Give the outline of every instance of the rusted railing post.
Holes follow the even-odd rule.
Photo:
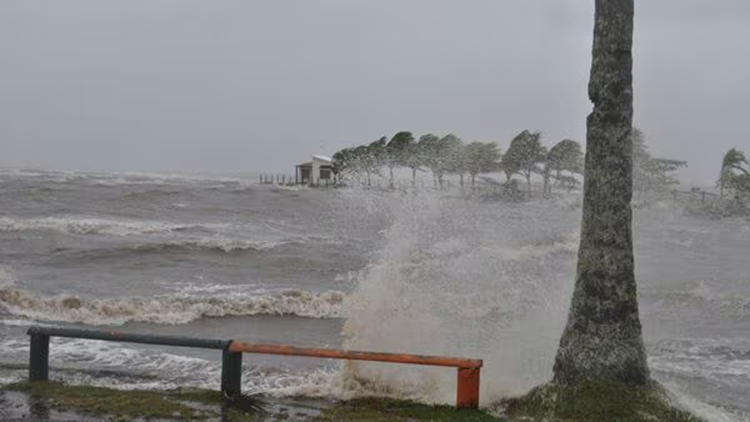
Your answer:
[[[40,334],[31,334],[30,339],[29,381],[45,381],[49,379],[49,336]]]
[[[479,405],[480,372],[480,368],[458,368],[457,373],[457,400],[456,407],[460,409],[477,409]]]
[[[238,397],[241,393],[242,359],[242,353],[232,352],[227,345],[222,351],[222,365],[221,388],[222,393],[227,397]]]

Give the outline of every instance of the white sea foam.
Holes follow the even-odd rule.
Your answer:
[[[15,327],[23,327],[40,326],[51,327],[55,325],[41,323],[37,321],[29,319],[0,319],[0,325]]]
[[[345,296],[341,291],[331,291],[316,293],[299,290],[288,290],[278,293],[261,295],[245,294],[232,294],[205,297],[177,294],[146,297],[134,297],[99,299],[94,299],[64,294],[51,297],[43,297],[29,291],[8,286],[0,288],[0,303],[10,314],[36,320],[81,323],[96,325],[120,325],[130,321],[170,324],[182,324],[203,317],[213,317],[259,315],[292,315],[311,318],[338,318],[343,316]]]
[[[0,217],[0,231],[15,232],[36,230],[41,231],[52,231],[67,234],[83,235],[98,234],[117,236],[127,236],[149,234],[160,234],[202,227],[198,225],[191,225],[162,222],[142,221],[113,220],[94,218],[70,217],[54,217],[23,219]]]
[[[242,178],[206,175],[198,175],[140,172],[101,172],[70,170],[58,171],[23,169],[0,169],[0,175],[18,178],[33,178],[51,182],[65,183],[81,181],[97,185],[107,186],[152,184],[169,185],[210,184],[256,184],[255,179],[250,180]]]
[[[703,420],[711,422],[750,422],[750,415],[739,415],[725,410],[718,407],[699,400],[682,391],[679,385],[673,382],[669,382],[664,385],[668,390],[672,402],[679,408],[687,410],[692,414]]]
[[[157,347],[136,349],[120,343],[76,339],[58,338],[52,337],[50,348],[50,360],[53,364],[52,376],[69,384],[101,386],[126,390],[135,389],[165,390],[180,387],[198,387],[216,389],[221,380],[221,365],[218,361],[175,354]],[[422,386],[412,385],[410,389],[397,390],[387,384],[356,378],[340,367],[348,365],[337,361],[330,366],[298,372],[292,372],[265,364],[253,365],[250,361],[243,364],[242,388],[245,393],[260,392],[274,396],[303,396],[343,399],[372,396],[426,400],[421,394]],[[0,342],[0,355],[19,359],[28,356],[28,342],[15,339]],[[24,374],[9,373],[5,375],[10,383],[22,379]],[[58,371],[56,366],[74,370]]]
[[[170,240],[154,244],[137,245],[132,249],[139,250],[162,249],[182,249],[205,250],[216,250],[228,253],[232,252],[254,250],[260,251],[269,250],[292,242],[292,240],[272,240],[258,241],[239,239],[222,236],[205,236],[207,237],[190,238]]]
[[[13,275],[9,269],[4,266],[0,265],[0,288],[11,286],[15,285],[15,279]]]
[[[46,231],[72,235],[103,235],[117,237],[148,236],[158,236],[156,242],[137,243],[124,248],[141,251],[169,249],[215,250],[227,252],[254,250],[265,251],[290,243],[308,241],[308,235],[293,235],[273,228],[244,225],[234,226],[224,223],[181,224],[168,222],[121,220],[77,217],[53,217],[26,219],[0,217],[0,232]],[[258,239],[241,238],[241,233],[249,233]],[[211,232],[211,235],[199,235],[194,232]],[[240,236],[230,235],[239,232]],[[165,239],[165,235],[173,235]],[[332,238],[326,241],[333,242]]]
[[[486,246],[492,251],[498,255],[502,259],[512,261],[528,259],[543,259],[547,257],[553,257],[558,254],[567,255],[573,255],[577,253],[580,240],[579,233],[571,233],[563,239],[555,240],[545,243],[526,245],[519,247],[502,247]]]
[[[750,383],[750,340],[713,338],[707,339],[686,338],[659,342],[652,351],[649,361],[650,365],[656,370],[683,376],[693,376],[713,380],[719,383],[731,383],[735,382]]]
[[[705,280],[700,280],[695,282],[685,283],[675,290],[659,291],[643,290],[657,297],[659,301],[659,309],[685,308],[694,309],[704,308],[711,309],[722,315],[744,318],[750,315],[750,298],[746,293],[746,281],[723,281],[717,282]]]

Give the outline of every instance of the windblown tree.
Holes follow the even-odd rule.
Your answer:
[[[739,187],[741,191],[744,186],[743,180],[750,177],[750,172],[743,167],[749,165],[744,153],[732,147],[724,156],[718,183],[722,198],[726,189]]]
[[[566,184],[566,180],[563,176],[563,172],[567,171],[569,174],[568,176],[572,178],[577,174],[583,174],[583,152],[581,149],[581,144],[571,139],[564,139],[553,146],[547,155],[547,160],[545,164],[550,168],[550,170],[555,172],[555,184]]]
[[[499,168],[499,162],[501,158],[501,150],[495,142],[472,142],[464,147],[464,154],[466,165],[466,169],[470,177],[472,187],[474,187],[476,177],[480,174],[493,172]]]
[[[425,165],[421,147],[419,143],[411,141],[406,147],[404,151],[402,164],[410,169],[412,173],[412,185],[416,185],[416,175],[419,170]]]
[[[510,180],[511,176],[516,173],[521,175],[527,180],[527,192],[531,193],[531,177],[533,173],[543,174],[543,169],[539,166],[545,161],[547,154],[547,150],[541,143],[542,133],[538,131],[531,133],[527,129],[515,137],[512,141],[507,151],[503,156],[501,165],[507,179]]]
[[[441,188],[443,184],[442,176],[446,174],[458,174],[460,178],[460,184],[463,185],[464,174],[466,174],[465,159],[462,140],[454,134],[449,134],[438,141],[438,167],[440,168],[438,180]]]
[[[571,180],[575,180],[575,174],[581,174],[583,171],[583,153],[580,143],[569,139],[565,139],[552,147],[549,151],[544,166],[544,173],[545,191],[552,190],[549,181],[554,171],[555,184],[571,184]],[[566,177],[562,176],[564,171],[571,173]]]
[[[633,146],[633,188],[639,195],[651,191],[659,192],[668,189],[670,186],[679,184],[679,181],[674,174],[679,168],[688,166],[685,161],[653,157],[648,150],[645,136],[642,131],[637,128],[633,128],[632,138]]]
[[[364,174],[367,188],[371,186],[371,176],[374,174],[379,174],[384,162],[387,137],[383,137],[378,140],[373,142],[368,145],[363,145],[352,149],[350,159],[356,172],[360,174]]]
[[[440,166],[440,150],[439,146],[440,138],[433,134],[426,134],[421,136],[417,144],[417,150],[419,153],[419,161],[421,165],[429,169],[432,173],[436,185],[437,183],[437,177]]]
[[[460,171],[458,161],[461,160],[461,152],[462,142],[456,135],[449,134],[442,138],[430,134],[421,136],[417,146],[424,166],[430,169],[437,185],[443,186],[444,176],[449,173],[457,173]]]
[[[394,175],[393,171],[395,167],[403,166],[407,165],[407,156],[410,152],[410,146],[414,143],[414,138],[411,132],[403,131],[394,135],[391,140],[386,146],[385,153],[385,159],[389,168],[389,182],[392,189],[394,185]]]
[[[555,362],[553,383],[563,386],[576,386],[588,381],[603,381],[629,385],[648,386],[650,377],[642,335],[634,273],[631,200],[632,194],[632,118],[633,114],[632,57],[634,0],[596,0],[593,58],[589,87],[589,96],[594,105],[587,124],[587,148],[585,166],[583,212],[576,281],[567,325],[563,333]]]
[[[332,161],[332,172],[338,184],[341,179],[343,174],[350,172],[356,171],[356,168],[354,160],[355,155],[352,148],[345,148],[333,154]]]

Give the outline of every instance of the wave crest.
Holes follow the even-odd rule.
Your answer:
[[[176,240],[159,243],[149,244],[134,246],[133,249],[139,252],[144,252],[168,250],[179,250],[183,249],[192,250],[213,250],[228,253],[244,251],[267,251],[291,242],[289,241],[255,241],[227,238],[229,237],[204,237],[206,238],[186,239]]]
[[[183,324],[204,317],[244,316],[257,315],[291,315],[310,318],[339,318],[343,316],[346,295],[339,291],[329,291],[318,293],[299,290],[289,290],[273,294],[251,295],[235,295],[200,297],[183,295],[165,295],[149,297],[133,297],[102,299],[94,299],[71,295],[61,295],[50,297],[41,297],[27,290],[0,286],[0,303],[9,314],[39,320],[89,324],[94,325],[120,325],[130,322],[144,322],[166,324]]]
[[[187,230],[193,228],[200,228],[201,226],[193,225],[177,224],[162,222],[111,220],[88,218],[68,218],[52,217],[29,219],[16,219],[5,217],[0,217],[0,231],[10,232],[33,231],[53,231],[65,234],[85,235],[100,234],[119,236],[127,236],[147,234],[161,234]]]

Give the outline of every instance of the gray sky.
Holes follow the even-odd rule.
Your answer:
[[[494,140],[504,147],[522,129],[543,130],[547,146],[564,138],[585,139],[585,117],[591,107],[586,95],[593,22],[593,0],[289,0],[285,1],[105,0],[48,1],[1,0],[0,11],[0,165],[73,169],[219,172],[292,170],[292,165],[315,152],[330,154],[342,148],[408,129],[416,134],[454,132],[465,140]],[[746,123],[750,112],[750,0],[637,0],[636,57],[636,122],[646,134],[654,154],[690,161],[683,181],[713,183],[723,151],[735,146],[750,152]]]

